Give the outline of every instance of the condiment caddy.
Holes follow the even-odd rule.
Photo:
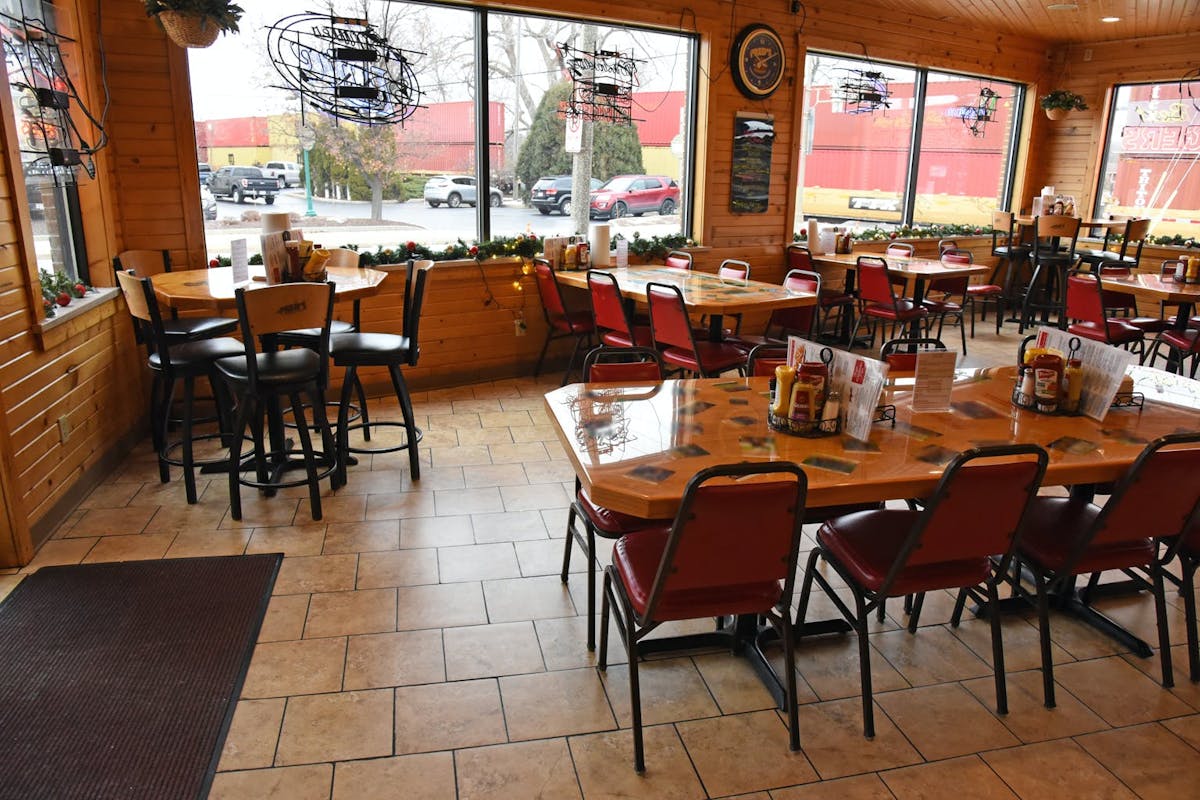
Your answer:
[[[1049,348],[1027,346],[1036,337],[1030,336],[1024,339],[1019,348],[1017,377],[1013,388],[1011,401],[1014,406],[1042,414],[1072,416],[1080,414],[1080,402],[1083,385],[1083,365],[1078,355],[1081,343],[1078,337],[1071,337],[1068,343],[1068,352],[1065,359],[1060,351]],[[1143,394],[1130,391],[1118,391],[1111,403],[1111,407],[1141,407],[1144,401]]]
[[[841,429],[840,396],[838,392],[829,390],[829,365],[832,359],[832,352],[826,347],[821,353],[821,361],[802,362],[797,366],[781,365],[776,368],[776,373],[770,384],[771,392],[767,424],[773,430],[797,436],[816,437],[838,434]]]

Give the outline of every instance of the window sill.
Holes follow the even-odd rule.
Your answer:
[[[71,303],[64,307],[56,307],[56,316],[49,318],[44,318],[34,326],[34,330],[43,350],[57,346],[73,335],[115,314],[115,305],[112,301],[120,294],[120,290],[113,287],[97,287],[81,298],[72,299]]]

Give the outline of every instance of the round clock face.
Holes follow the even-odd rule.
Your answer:
[[[786,65],[782,41],[773,29],[764,25],[752,25],[743,29],[736,38],[731,56],[734,80],[740,91],[751,99],[762,99],[771,95],[782,82]]]

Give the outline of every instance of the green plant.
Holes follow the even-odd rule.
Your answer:
[[[245,9],[227,0],[144,0],[146,16],[153,17],[164,11],[171,11],[186,15],[197,16],[212,22],[223,32],[239,32],[238,23]]]
[[[1076,110],[1087,110],[1088,107],[1082,96],[1065,89],[1056,89],[1041,97],[1039,102],[1043,109],[1062,109],[1067,111]]]

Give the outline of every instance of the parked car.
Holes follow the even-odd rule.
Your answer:
[[[213,172],[209,163],[205,162],[198,162],[199,175],[199,179],[201,186],[206,186]]]
[[[571,213],[572,176],[553,176],[540,178],[531,189],[531,203],[542,215],[548,215],[552,211],[556,211],[565,216]],[[590,188],[593,192],[602,186],[602,181],[592,177]]]
[[[442,175],[429,178],[424,187],[424,200],[435,209],[443,203],[455,209],[463,204],[475,206],[477,202],[477,192],[476,181],[473,176],[459,175]],[[491,207],[500,207],[504,201],[499,189],[492,187],[489,193]]]
[[[663,215],[673,214],[679,202],[680,190],[676,181],[664,176],[624,175],[613,177],[601,187],[591,193],[589,217],[599,219],[617,218],[628,215],[639,216],[649,211],[655,211]]]
[[[214,197],[226,196],[238,203],[243,203],[246,198],[262,197],[267,205],[272,205],[279,189],[278,179],[265,177],[258,167],[225,166],[213,173],[208,185]]]
[[[294,162],[276,161],[268,161],[262,169],[264,175],[281,181],[281,189],[294,185],[299,185],[301,177],[301,170],[300,165]]]
[[[214,196],[207,186],[202,185],[200,189],[200,195],[203,215],[203,219],[209,221],[217,219],[217,204]]]

